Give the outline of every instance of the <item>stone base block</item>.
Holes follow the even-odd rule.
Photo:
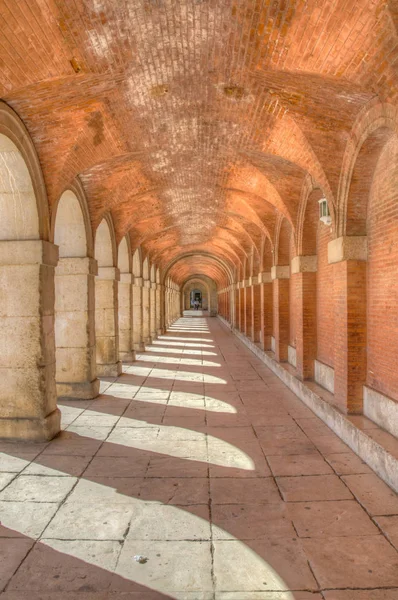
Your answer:
[[[134,362],[135,360],[135,351],[133,350],[129,352],[120,352],[119,354],[122,362],[129,363]]]
[[[398,402],[375,390],[364,385],[364,415],[375,422],[381,427],[396,437],[398,437]]]
[[[55,437],[60,431],[61,412],[58,408],[44,418],[31,419],[15,418],[4,418],[0,419],[0,438],[4,439],[40,442],[48,441]]]
[[[146,337],[148,338],[144,338],[144,346],[152,344],[152,340],[153,341],[151,337]]]
[[[122,372],[122,362],[118,361],[117,363],[103,364],[97,364],[97,375],[100,377],[118,377]]]
[[[99,395],[100,383],[98,379],[96,379],[91,382],[72,382],[74,383],[58,382],[56,384],[57,394],[58,398],[69,398],[86,400],[95,398]]]
[[[134,349],[135,353],[139,352],[143,352],[145,349],[144,343],[142,341],[141,343],[137,343],[133,344]]]
[[[163,335],[163,329],[161,328],[160,327],[157,331],[157,336],[159,336]]]

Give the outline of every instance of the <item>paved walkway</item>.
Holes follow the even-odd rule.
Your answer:
[[[180,320],[115,381],[104,381],[102,396],[93,402],[61,402],[65,431],[49,444],[1,444],[0,543],[0,600],[213,600],[398,600],[398,497],[216,319],[189,316]]]

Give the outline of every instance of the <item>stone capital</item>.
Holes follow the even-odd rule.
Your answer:
[[[143,280],[143,287],[149,289],[151,288],[151,282],[148,280]]]
[[[250,286],[257,285],[259,283],[258,278],[257,276],[253,276],[249,278],[249,284]]]
[[[271,276],[272,280],[281,279],[289,279],[290,277],[290,267],[288,266],[273,266],[271,269]]]
[[[0,241],[0,263],[4,265],[42,264],[56,267],[59,255],[58,250],[58,246],[49,242],[41,240],[12,240],[8,241]]]
[[[250,279],[249,277],[248,279],[244,280],[243,283],[243,287],[250,287],[251,284]]]
[[[156,290],[157,288],[157,284],[155,282],[151,282],[151,289]]]
[[[82,274],[93,275],[98,275],[98,265],[96,260],[92,258],[86,257],[63,257],[59,259],[56,272],[56,275],[65,276]]]
[[[138,277],[134,276],[133,281],[133,285],[136,287],[142,287],[143,285],[143,279],[142,277]]]
[[[131,284],[133,281],[133,277],[131,273],[120,273],[120,282],[122,283],[126,283]]]
[[[98,267],[98,277],[99,279],[108,280],[114,280],[119,281],[120,279],[120,272],[118,268],[114,267]]]
[[[349,260],[354,260],[367,261],[367,236],[343,236],[329,242],[328,247],[328,263],[331,264]]]
[[[272,279],[271,275],[271,271],[267,272],[262,272],[258,274],[258,283],[271,283]]]
[[[291,264],[291,275],[305,272],[317,272],[317,255],[312,255],[310,256],[297,256],[292,259]]]

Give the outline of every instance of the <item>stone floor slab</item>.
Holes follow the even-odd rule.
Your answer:
[[[164,593],[177,591],[190,593],[212,591],[213,587],[211,575],[211,551],[210,542],[164,541],[151,541],[131,540],[124,544],[116,569],[116,573],[126,580],[130,580]],[[119,578],[115,578],[112,583],[112,589],[123,589],[125,584]],[[133,556],[141,556],[148,560],[142,565],[135,560]]]
[[[289,503],[287,510],[287,515],[292,519],[295,529],[300,537],[312,537],[323,538],[333,536],[350,536],[358,534],[359,532],[363,535],[378,535],[381,533],[366,513],[354,500],[341,500],[339,501],[313,502],[303,502]]]
[[[302,540],[303,545],[317,580],[322,588],[330,589],[339,588],[363,588],[398,587],[398,553],[383,536],[361,536],[351,537],[332,537],[322,540],[322,544],[315,538]]]
[[[398,600],[396,549],[398,504],[397,497],[268,369],[215,319],[195,323],[192,318],[188,323],[179,322],[168,335],[160,337],[136,363],[124,365],[122,375],[102,383],[102,395],[94,401],[60,401],[67,429],[51,442],[42,444],[0,443],[4,490],[0,494],[0,547],[11,548],[2,565],[8,585],[0,600],[27,600],[48,600],[291,600]],[[149,560],[135,560],[138,554]]]
[[[323,500],[340,500],[351,499],[352,495],[342,481],[336,475],[320,475],[318,476],[286,477],[277,477],[276,481],[283,497],[286,502],[320,501]]]

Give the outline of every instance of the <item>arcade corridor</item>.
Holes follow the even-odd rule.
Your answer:
[[[63,432],[51,442],[38,444],[2,442],[0,561],[2,594],[0,600],[214,600],[396,600],[398,596],[398,497],[218,320],[189,314],[175,323],[131,363],[124,365],[122,376],[101,379],[101,395],[94,401],[60,401]]]

